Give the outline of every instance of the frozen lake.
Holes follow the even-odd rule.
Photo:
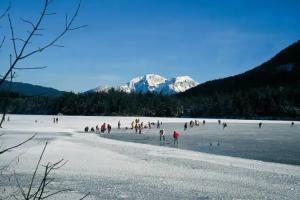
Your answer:
[[[261,130],[257,128],[257,121],[228,121],[228,127],[224,131],[214,122],[217,120],[208,120],[206,125],[189,129],[184,133],[182,124],[190,119],[158,118],[141,118],[144,122],[161,120],[166,131],[167,140],[164,144],[159,142],[158,129],[144,130],[142,135],[136,135],[132,130],[116,129],[117,122],[120,118],[123,126],[128,126],[135,117],[71,117],[65,116],[59,117],[59,124],[53,124],[53,116],[32,116],[12,115],[1,131],[0,144],[2,149],[22,141],[36,133],[35,139],[16,149],[0,156],[0,167],[8,166],[0,175],[0,199],[5,199],[9,193],[16,190],[16,177],[20,182],[23,188],[27,187],[39,156],[46,141],[50,142],[41,164],[58,161],[62,158],[69,160],[67,164],[52,175],[56,180],[49,186],[48,190],[53,191],[69,188],[74,190],[52,198],[55,199],[78,199],[89,191],[90,193],[89,199],[206,199],[300,199],[300,178],[299,151],[297,144],[299,140],[299,126],[297,122],[295,127],[289,128],[289,122],[276,122],[265,121]],[[113,126],[112,135],[89,133],[82,133],[84,126],[94,126],[103,122],[111,123]],[[170,134],[174,128],[182,132],[178,148],[171,145]],[[269,161],[292,163],[295,165],[259,161],[254,159],[267,160],[265,157],[273,157]],[[255,152],[262,154],[260,158]],[[125,142],[120,140],[137,142]],[[212,147],[208,146],[211,141]],[[115,138],[114,140],[105,137]],[[216,146],[219,140],[220,145]]]
[[[155,128],[149,129],[143,129],[142,134],[135,134],[135,131],[131,130],[120,130],[116,129],[112,130],[112,134],[101,134],[102,137],[125,141],[171,147],[174,147],[172,135],[173,130],[177,130],[182,133],[177,148],[203,152],[221,155],[238,157],[265,161],[282,163],[300,165],[300,125],[292,127],[288,124],[268,123],[259,128],[257,123],[228,123],[229,126],[223,130],[222,125],[218,125],[218,123],[206,123],[205,125],[195,126],[184,131],[183,127],[183,123],[163,123],[162,128],[166,129],[166,141],[162,143],[159,139],[159,129]]]

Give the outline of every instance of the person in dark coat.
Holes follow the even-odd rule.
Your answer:
[[[111,132],[112,127],[111,126],[110,124],[107,125],[108,133],[109,135]]]

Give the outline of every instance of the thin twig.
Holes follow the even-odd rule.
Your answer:
[[[27,199],[29,198],[33,183],[38,169],[42,158],[43,156],[48,143],[49,142],[46,142],[42,152],[39,159],[37,164],[33,175],[31,180],[29,188],[27,194],[26,199]]]
[[[24,144],[33,139],[36,135],[35,133],[34,135],[29,138],[26,140],[16,145],[9,148],[5,149],[1,151],[0,150],[0,155],[10,150],[18,147]]]
[[[89,193],[91,192],[88,193],[78,200],[83,200],[84,199],[91,194]]]
[[[14,31],[12,24],[11,18],[9,12],[8,14],[8,18],[11,32],[13,47],[16,59],[18,57],[18,53],[17,52],[15,40]]]
[[[11,7],[11,4],[9,4],[9,5],[6,10],[5,10],[3,14],[1,14],[0,19],[2,19],[9,11]]]
[[[43,69],[47,68],[47,66],[44,66],[40,67],[16,67],[13,69],[20,70],[30,70]]]
[[[30,24],[34,29],[35,27],[35,26],[31,21],[23,19],[24,18],[20,18],[20,20],[28,24]]]
[[[0,44],[0,47],[1,49],[4,43],[6,38],[5,37],[4,35],[3,38]]]

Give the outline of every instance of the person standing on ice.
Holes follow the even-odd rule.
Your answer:
[[[224,122],[223,125],[223,130],[228,126],[227,123]]]
[[[138,131],[138,124],[135,124],[135,128],[134,126],[135,130],[136,135]]]
[[[108,133],[109,135],[111,131],[111,125],[109,124],[107,125]]]
[[[165,141],[164,129],[161,129],[159,132],[160,138],[160,142],[163,138],[163,141]]]
[[[135,121],[132,121],[131,125],[131,129],[133,129],[137,126],[136,125]]]
[[[106,129],[106,123],[103,123],[101,126],[101,133],[104,133]]]
[[[262,122],[259,123],[259,128],[262,128]]]
[[[177,144],[178,146],[178,141],[180,134],[178,131],[174,131],[173,133],[174,145]]]
[[[142,123],[138,125],[138,128],[139,134],[143,134],[142,133],[143,126],[141,125],[144,123]]]
[[[184,130],[187,130],[188,125],[187,121],[184,125]]]
[[[119,120],[118,122],[118,129],[122,128],[121,127],[121,124]]]
[[[158,119],[157,124],[157,128],[160,128],[160,123]]]

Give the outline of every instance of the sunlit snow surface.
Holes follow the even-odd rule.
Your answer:
[[[69,161],[64,167],[54,173],[55,182],[49,186],[51,190],[70,188],[74,190],[52,199],[78,199],[86,193],[91,193],[87,199],[300,199],[300,165],[290,165],[239,158],[256,149],[257,154],[271,152],[270,156],[274,158],[274,149],[278,149],[278,155],[283,158],[291,152],[291,157],[285,160],[299,160],[299,145],[300,124],[296,123],[295,127],[290,128],[290,122],[272,122],[263,121],[263,126],[260,130],[257,125],[258,121],[234,121],[226,120],[229,126],[223,131],[217,124],[215,120],[206,120],[206,125],[197,127],[183,131],[183,123],[190,119],[182,119],[166,118],[160,119],[166,129],[167,140],[165,144],[160,144],[158,136],[158,129],[144,130],[142,135],[137,135],[131,130],[119,130],[113,129],[111,136],[88,133],[82,131],[85,126],[94,126],[103,122],[110,123],[115,127],[120,119],[123,127],[128,126],[134,118],[108,117],[73,117],[59,116],[59,124],[53,124],[53,116],[32,116],[10,115],[10,121],[5,123],[1,132],[0,143],[1,149],[20,142],[37,132],[36,139],[10,152],[0,156],[0,165],[4,166],[9,163],[14,162],[0,176],[0,200],[16,188],[15,177],[10,175],[15,171],[18,179],[24,188],[30,182],[30,178],[45,141],[49,141],[43,162],[56,161],[63,158]],[[174,128],[182,132],[178,147],[174,148],[171,143],[170,135]],[[234,151],[239,149],[245,153],[233,155],[238,157],[221,156],[230,153],[230,146]],[[104,138],[123,136],[123,140],[141,142],[139,143],[126,142]],[[146,122],[150,121],[156,122],[157,118],[140,118]],[[236,146],[233,140],[238,140]],[[156,145],[141,144],[141,143],[148,143]],[[254,149],[252,143],[257,144]],[[193,151],[178,148],[192,149]],[[248,142],[252,135],[253,139]],[[286,132],[286,137],[282,134]],[[197,151],[209,152],[202,153]],[[15,156],[19,155],[19,159]]]

